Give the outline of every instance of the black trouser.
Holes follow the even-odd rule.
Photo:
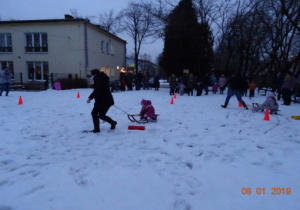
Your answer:
[[[102,121],[103,120],[111,124],[115,122],[116,121],[113,121],[110,117],[106,116],[107,111],[109,110],[110,106],[104,107],[94,106],[94,107],[91,113],[93,121],[94,126],[94,130],[100,130],[100,124],[99,117]]]
[[[250,90],[249,97],[254,97],[255,91],[256,90]]]
[[[193,96],[193,88],[187,88],[188,97],[191,93],[191,96]]]
[[[170,88],[170,95],[174,95],[175,88]]]
[[[220,94],[224,94],[223,93],[225,89],[225,87],[220,87]]]
[[[208,85],[204,85],[205,95],[209,95],[208,94],[209,89],[208,91]]]
[[[277,100],[280,100],[282,96],[282,90],[278,89],[277,92]]]
[[[292,90],[288,89],[287,90],[286,88],[282,90],[282,97],[284,101],[284,105],[290,105],[292,96]]]
[[[202,94],[202,89],[198,89],[197,92],[196,96],[201,96]]]

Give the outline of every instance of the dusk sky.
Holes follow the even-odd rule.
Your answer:
[[[100,12],[101,13],[107,12],[114,8],[116,15],[119,11],[127,6],[128,2],[132,2],[132,0],[89,0],[87,1],[77,0],[13,0],[8,0],[4,1],[1,1],[0,13],[0,17],[1,21],[14,20],[24,20],[47,19],[63,19],[65,14],[70,14],[72,10],[76,10],[79,16],[88,17],[93,21],[93,16],[99,16]],[[141,55],[145,53],[151,55],[153,61],[155,61],[157,56],[161,52],[163,48],[163,43],[161,39],[152,44],[143,45],[141,51]],[[133,45],[130,37],[124,34],[118,34],[118,36],[128,42],[127,49],[128,54],[131,54],[133,51]]]

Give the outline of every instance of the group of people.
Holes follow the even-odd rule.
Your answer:
[[[246,109],[249,109],[245,102],[243,101],[242,96],[247,96],[248,89],[250,98],[254,97],[257,86],[254,80],[248,80],[240,74],[234,74],[227,80],[223,73],[218,80],[213,73],[210,77],[206,74],[202,79],[197,81],[191,73],[188,77],[186,74],[177,80],[177,79],[173,73],[169,79],[170,90],[169,94],[174,96],[174,93],[178,93],[182,96],[185,92],[189,95],[193,96],[193,90],[195,89],[197,93],[196,94],[197,96],[201,96],[204,89],[206,96],[208,93],[208,86],[212,87],[211,91],[214,95],[219,91],[222,95],[226,87],[228,88],[227,95],[224,104],[220,107],[225,108],[227,107],[231,97],[235,95],[240,104]],[[276,100],[274,91],[267,94],[267,98],[265,102],[260,106],[256,106],[252,111],[262,110],[264,106],[275,110],[279,109],[277,101],[282,97],[284,102],[283,105],[290,105],[293,92],[297,85],[297,81],[291,72],[285,72],[287,73],[282,73],[278,79],[279,81],[277,87],[277,100]]]
[[[250,90],[249,98],[254,96],[254,91],[257,86],[255,82],[253,81],[247,85],[247,81],[239,74],[234,74],[228,81],[225,85],[229,87],[224,105],[221,105],[221,107],[226,108],[229,102],[230,98],[234,95],[238,98],[237,99],[242,105],[245,109],[249,109],[246,104],[242,98],[243,91],[248,87]],[[298,84],[296,79],[291,72],[286,72],[283,80],[280,86],[277,87],[278,95],[282,94],[282,96],[284,103],[281,105],[290,105],[291,101],[292,94]],[[266,92],[266,100],[261,104],[255,104],[257,105],[251,109],[253,112],[266,109],[277,112],[279,105],[276,99],[275,90]],[[276,98],[279,100],[281,98]]]
[[[209,87],[212,87],[212,93],[215,94],[220,90],[220,94],[223,94],[225,89],[225,85],[227,81],[226,77],[222,74],[218,81],[216,77],[213,73],[210,77],[207,73],[202,79],[199,80],[191,74],[189,75],[185,74],[181,77],[177,79],[175,75],[173,73],[169,79],[170,93],[170,95],[174,95],[174,93],[179,93],[180,95],[184,95],[185,93],[189,96],[193,96],[194,90],[196,90],[196,96],[201,96],[205,91],[204,95],[208,95],[209,89]]]
[[[111,90],[113,92],[120,90],[123,91],[127,90],[129,91],[133,90],[134,85],[135,86],[135,90],[142,90],[140,89],[148,90],[152,88],[152,87],[157,91],[158,91],[160,86],[160,81],[159,83],[160,78],[158,74],[155,75],[152,82],[151,79],[150,75],[146,70],[143,74],[140,70],[135,76],[131,73],[127,73],[126,75],[121,75],[121,77],[119,81],[117,80],[110,82]]]
[[[6,94],[7,97],[10,89],[10,87],[12,74],[9,68],[10,67],[6,67],[2,69],[0,73],[0,84],[1,88],[0,92],[0,96],[2,96],[2,94],[5,90]]]

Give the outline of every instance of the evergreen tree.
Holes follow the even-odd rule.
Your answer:
[[[196,11],[192,3],[192,0],[181,0],[168,17],[169,22],[165,29],[165,39],[162,57],[159,63],[168,75],[173,73],[178,76],[183,74],[183,69],[188,69],[190,73],[192,73],[197,76],[201,76],[211,70],[213,61],[213,52],[212,48],[213,44],[212,34],[207,23],[199,23],[197,18]]]

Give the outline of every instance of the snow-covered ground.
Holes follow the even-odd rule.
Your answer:
[[[92,89],[65,90],[61,91],[50,90],[38,92],[12,91],[8,97],[0,96],[0,210],[7,210],[171,210],[228,209],[232,210],[249,209],[300,209],[300,121],[291,119],[290,115],[300,115],[300,104],[293,103],[289,106],[280,106],[279,115],[270,115],[270,121],[263,120],[264,112],[254,113],[239,107],[236,98],[232,98],[227,109],[223,109],[219,106],[224,103],[226,95],[189,96],[177,96],[172,106],[170,103],[171,97],[167,88],[161,88],[158,92],[153,90],[130,91],[113,93],[116,106],[131,114],[139,113],[141,108],[140,101],[146,99],[151,100],[156,111],[160,115],[156,123],[148,123],[145,130],[128,130],[128,125],[138,125],[129,121],[126,114],[116,107],[111,107],[107,115],[118,122],[116,130],[111,131],[108,123],[101,122],[101,132],[97,134],[80,132],[93,127],[90,114],[94,103],[87,104],[86,101]],[[243,98],[250,107],[253,102],[263,103],[265,97],[257,94],[252,100]],[[18,105],[20,95],[23,101],[23,105]],[[278,194],[272,196],[272,187]],[[244,194],[247,190],[252,189],[251,194]],[[81,98],[76,98],[79,91]]]

